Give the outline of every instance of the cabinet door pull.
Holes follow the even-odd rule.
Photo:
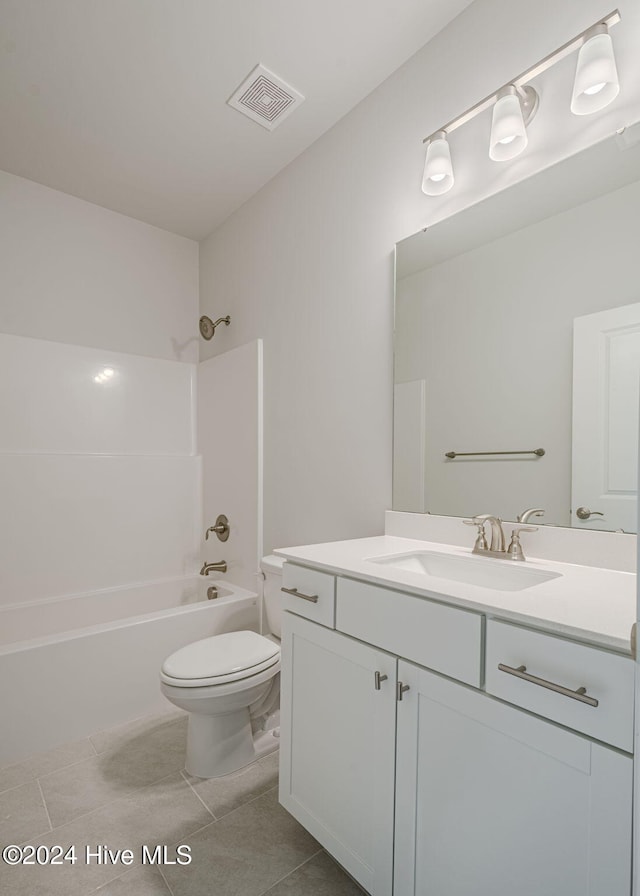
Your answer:
[[[593,707],[598,707],[600,701],[587,695],[585,687],[581,687],[576,690],[572,690],[563,686],[538,677],[526,672],[526,666],[522,665],[516,668],[501,663],[497,665],[499,670],[506,673],[579,701]]]
[[[385,681],[389,678],[386,674],[382,674],[376,670],[374,674],[375,686],[376,691],[381,689],[381,682]]]
[[[281,591],[286,593],[300,598],[307,601],[314,603],[318,603],[318,595],[309,595],[299,592],[297,588],[290,588],[282,587]]]
[[[407,684],[403,684],[402,680],[397,682],[397,700],[402,702],[403,698],[403,693],[409,690],[410,686]]]

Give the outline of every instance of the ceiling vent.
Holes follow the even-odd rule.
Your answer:
[[[301,94],[264,67],[259,63],[228,100],[228,104],[270,131],[274,129],[298,106],[303,102],[304,98]]]

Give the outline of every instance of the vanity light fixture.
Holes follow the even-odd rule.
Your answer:
[[[449,145],[444,131],[439,131],[430,138],[427,149],[422,186],[422,190],[428,195],[440,195],[446,192],[453,186],[454,178]]]
[[[609,29],[621,20],[620,12],[616,9],[505,85],[423,140],[427,147],[422,189],[427,195],[436,196],[447,192],[455,183],[448,138],[452,132],[489,108],[493,108],[489,152],[490,157],[496,161],[507,161],[517,156],[526,148],[528,141],[526,127],[538,110],[538,95],[529,82],[575,51],[579,51],[570,111],[580,115],[598,111],[614,100],[620,90]]]
[[[571,105],[571,111],[577,115],[591,114],[607,106],[618,94],[620,90],[612,41],[606,23],[600,23],[591,29],[579,51]]]

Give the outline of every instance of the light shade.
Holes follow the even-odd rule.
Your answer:
[[[517,156],[526,148],[528,141],[520,98],[515,87],[511,86],[497,100],[493,108],[489,155],[492,160],[499,161],[509,160]]]
[[[587,39],[580,49],[578,57],[570,111],[578,115],[589,114],[598,111],[608,105],[619,93],[619,84],[612,42],[606,25],[602,24],[593,29],[593,35]]]
[[[448,191],[454,185],[454,178],[449,145],[444,131],[438,131],[429,141],[427,149],[422,186],[423,192],[428,195],[440,195]]]

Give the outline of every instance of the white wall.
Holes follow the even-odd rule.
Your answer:
[[[461,516],[490,511],[513,520],[528,506],[545,507],[545,523],[571,526],[572,393],[573,319],[638,301],[636,258],[640,238],[640,181],[398,281],[397,294],[397,381],[426,381],[426,505],[432,513]],[[445,452],[541,448],[547,452],[544,458],[445,460]]]
[[[507,167],[472,164],[487,137],[477,138],[489,120],[458,130],[453,150],[457,176],[456,188],[439,201],[422,195],[423,138],[611,10],[596,0],[546,0],[533,4],[518,0],[477,0],[431,42],[201,244],[201,311],[215,317],[230,313],[233,322],[204,349],[207,357],[261,336],[264,340],[265,380],[265,548],[373,534],[383,529],[383,510],[391,505],[393,244],[424,226],[585,146],[640,116],[640,58],[633,48],[637,41],[640,9],[630,0],[618,3],[624,19],[614,33],[623,88],[619,102],[591,121],[568,114],[573,59],[556,69],[564,88],[547,87],[542,98],[553,113],[545,119],[541,110],[531,130],[528,153]]]
[[[168,359],[194,362],[198,360],[198,243],[8,173],[0,172],[0,332]]]
[[[0,604],[8,605],[141,582],[183,576],[197,568],[200,533],[200,461],[195,452],[195,363],[176,360],[176,347],[194,339],[181,354],[197,358],[197,244],[30,182],[0,172],[0,493],[3,499],[0,526]],[[95,381],[106,367],[113,371],[111,378]]]

